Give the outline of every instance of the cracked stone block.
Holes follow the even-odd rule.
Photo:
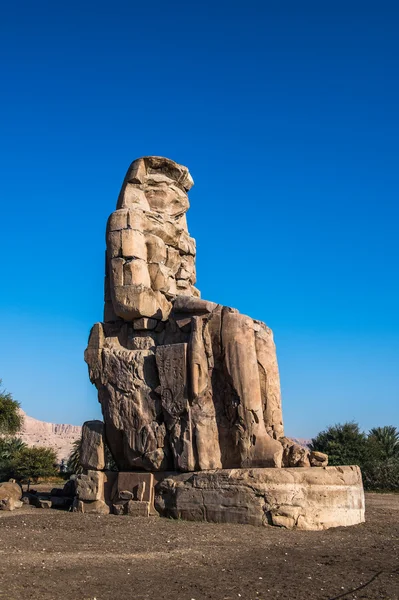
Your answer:
[[[125,512],[128,516],[137,517],[149,517],[150,511],[150,503],[146,501],[129,500],[125,508]]]
[[[239,469],[226,469],[188,473],[169,473],[159,477],[155,492],[155,507],[162,516],[202,521],[244,523],[260,526],[269,524],[292,529],[320,530],[332,527],[353,525],[364,522],[365,506],[360,467],[346,466],[344,467],[326,467],[322,469],[306,468],[293,468],[273,469],[269,468]]]

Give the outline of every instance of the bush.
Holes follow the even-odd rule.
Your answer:
[[[2,381],[0,378],[0,434],[13,435],[21,429],[23,422],[23,417],[20,412],[20,404],[13,399],[12,395],[1,388]]]
[[[25,448],[26,448],[26,444],[19,438],[13,437],[2,437],[0,440],[0,481],[7,480],[12,476],[11,469],[11,462],[15,455],[20,451]]]
[[[24,481],[31,480],[36,481],[40,478],[54,477],[58,474],[57,465],[57,456],[53,449],[36,447],[30,448],[26,447],[16,453],[10,462],[10,470],[11,476],[20,481]]]
[[[310,449],[328,454],[330,465],[362,465],[366,459],[368,451],[367,438],[365,434],[361,432],[358,424],[354,422],[349,422],[342,424],[338,424],[329,427],[324,431],[320,432],[315,438],[311,440]]]
[[[363,484],[365,489],[371,491],[399,491],[399,460],[394,458],[386,460],[367,463],[362,467]]]
[[[347,423],[334,425],[319,433],[312,441],[310,445],[311,450],[316,450],[329,454],[329,465],[359,465],[362,472],[364,488],[371,491],[399,491],[399,433],[396,427],[392,426],[379,427],[371,429],[368,435],[360,431],[359,425],[353,421]]]
[[[10,461],[14,457],[16,453],[27,447],[25,443],[23,442],[21,438],[13,437],[5,437],[0,439],[0,463]]]

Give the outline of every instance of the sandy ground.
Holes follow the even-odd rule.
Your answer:
[[[0,512],[0,600],[32,599],[37,600],[142,600],[146,599],[195,600],[213,599],[228,600],[284,599],[291,600],[380,599],[399,600],[399,495],[367,494],[367,523],[358,526],[317,532],[289,531],[273,527],[257,528],[250,526],[182,522],[153,517],[149,519],[112,516],[86,515],[27,507],[11,513]]]

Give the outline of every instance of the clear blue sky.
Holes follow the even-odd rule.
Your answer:
[[[164,155],[188,166],[196,183],[190,194],[189,230],[197,240],[198,285],[204,298],[224,303],[265,322],[274,329],[282,378],[283,406],[287,434],[308,437],[332,423],[356,419],[364,429],[385,424],[399,425],[399,235],[399,141],[399,7],[397,2],[219,1],[186,2],[77,1],[67,2],[3,2],[0,19],[0,41],[2,60],[1,95],[0,378],[29,414],[40,419],[77,424],[100,415],[95,390],[89,382],[83,353],[91,325],[102,318],[105,221],[114,206],[125,171],[134,158],[147,154]]]

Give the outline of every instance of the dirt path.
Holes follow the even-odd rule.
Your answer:
[[[29,508],[12,513],[0,513],[0,600],[155,600],[159,599],[178,600],[258,600],[289,600],[376,599],[399,600],[399,495],[367,494],[367,523],[350,528],[340,528],[319,532],[288,531],[272,527],[258,528],[249,526],[194,523],[156,518],[147,519],[111,516],[85,515]]]

